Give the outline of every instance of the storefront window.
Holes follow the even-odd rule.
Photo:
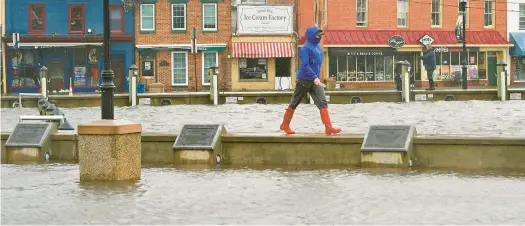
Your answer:
[[[240,58],[239,61],[240,79],[243,80],[267,80],[267,59],[255,58]]]
[[[464,53],[457,49],[449,49],[445,47],[437,48],[436,55],[436,69],[434,72],[434,80],[456,80],[461,77],[462,62],[467,62],[467,79],[485,79],[484,75],[485,71],[485,62],[484,60],[485,56],[484,52],[473,51],[469,51]]]
[[[376,56],[375,71],[375,80],[380,81],[384,81],[385,79],[385,63],[384,65],[385,57],[383,56]]]
[[[83,87],[98,86],[98,69],[97,60],[96,49],[91,49],[88,53],[88,49],[84,48],[78,48],[74,50],[73,86],[79,87]],[[56,80],[62,80],[65,78],[59,78],[57,74]]]
[[[393,58],[394,50],[383,48],[372,49],[368,48],[331,48],[329,51],[329,72],[330,76],[341,82],[354,81],[393,81]]]
[[[479,52],[478,55],[478,68],[479,78],[482,79],[486,79],[486,60],[485,56],[486,56],[485,52]]]
[[[36,58],[36,52],[29,50],[24,50],[22,51],[18,51],[14,52],[11,59],[12,65],[12,76],[11,87],[39,87],[38,69],[36,63],[35,64]]]
[[[514,80],[517,81],[525,81],[525,57],[516,57],[515,60]]]

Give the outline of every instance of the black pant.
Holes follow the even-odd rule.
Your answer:
[[[427,76],[429,80],[429,87],[432,88],[434,87],[434,84],[433,73],[435,69],[427,69]]]
[[[309,93],[314,101],[315,105],[320,109],[325,108],[328,106],[324,91],[324,90],[325,89],[320,86],[314,84],[313,80],[297,80],[295,90],[290,102],[290,107],[295,110],[300,103],[302,99],[302,97],[306,95],[306,93]]]

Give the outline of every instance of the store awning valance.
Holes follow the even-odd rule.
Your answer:
[[[510,48],[510,55],[517,56],[525,56],[525,32],[512,32],[510,33],[509,34],[509,41],[515,44],[514,45],[514,46]]]
[[[19,48],[33,48],[31,49],[38,48],[45,48],[64,47],[68,47],[87,46],[102,46],[103,43],[96,43],[98,42],[89,43],[91,42],[79,43],[70,42],[62,43],[55,42],[51,43],[47,43],[43,42],[45,43],[19,43]],[[13,47],[13,43],[8,43],[8,47]]]
[[[191,44],[157,44],[155,45],[138,45],[136,46],[139,51],[146,50],[156,49],[157,50],[161,50],[184,51],[191,51]],[[222,51],[226,48],[226,44],[197,44],[197,50],[200,51]]]
[[[422,31],[409,31],[387,30],[325,30],[323,45],[326,47],[331,47],[336,46],[341,47],[346,46],[350,47],[355,46],[372,47],[376,46],[381,47],[388,47],[388,42],[389,38],[395,35],[399,35],[403,37],[405,41],[405,46],[421,46],[419,39],[426,35],[428,35],[434,39],[433,46],[461,46],[461,43],[458,43],[454,30],[448,31],[443,30],[441,31],[434,30]],[[496,31],[467,31],[466,34],[467,42],[467,46],[512,46],[512,43],[507,42],[506,38]],[[306,38],[302,37],[300,43],[304,43]]]
[[[237,43],[232,43],[233,52],[232,54],[234,58],[272,58],[293,57],[295,53],[294,48],[294,43],[268,42],[239,42]]]

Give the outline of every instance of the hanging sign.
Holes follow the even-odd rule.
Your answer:
[[[421,44],[427,46],[425,45],[431,44],[435,41],[434,38],[433,38],[427,34],[426,34],[418,40]]]
[[[392,48],[397,49],[403,47],[405,43],[405,41],[403,37],[399,35],[393,35],[395,36],[391,36],[388,41],[388,45]]]

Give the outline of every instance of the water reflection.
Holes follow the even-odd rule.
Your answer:
[[[206,169],[156,165],[143,168],[142,179],[135,181],[108,182],[100,181],[80,182],[78,165],[53,163],[41,165],[2,165],[2,223],[7,224],[229,224],[472,224],[525,224],[525,172],[494,171],[420,170],[342,168],[336,169],[310,167],[264,166],[260,165],[214,166]]]

